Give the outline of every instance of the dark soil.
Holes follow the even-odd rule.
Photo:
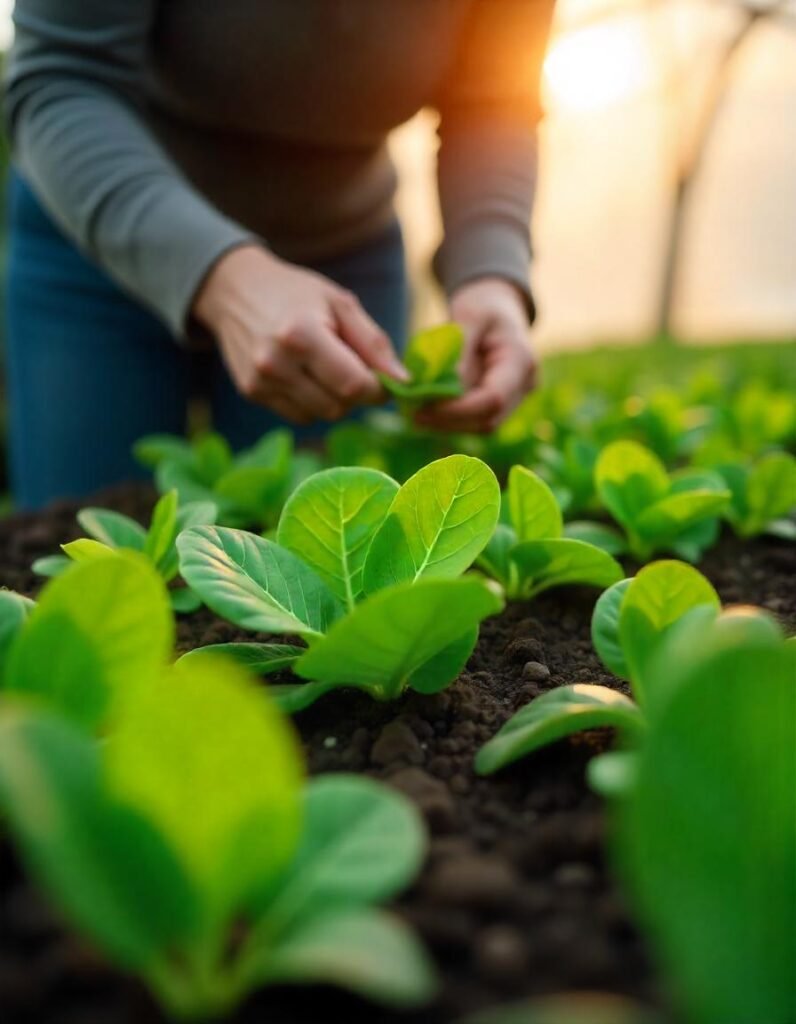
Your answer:
[[[484,625],[478,648],[458,682],[437,697],[411,695],[394,705],[379,705],[354,692],[329,697],[297,718],[312,772],[363,771],[406,792],[424,812],[431,836],[429,859],[416,885],[397,902],[396,911],[415,926],[432,952],[442,974],[442,994],[431,1008],[412,1014],[394,1014],[333,990],[271,989],[255,998],[233,1018],[234,1024],[315,1024],[322,1019],[346,1020],[353,1024],[448,1024],[475,1010],[557,991],[598,990],[629,995],[657,1004],[662,997],[642,939],[606,866],[604,813],[600,802],[584,785],[587,759],[610,742],[609,734],[596,732],[563,742],[489,779],[476,779],[471,768],[475,752],[517,708],[551,687],[578,681],[620,685],[601,666],[591,648],[588,629],[595,593],[571,588],[516,606]],[[158,1024],[162,1019],[138,985],[106,968],[84,945],[60,928],[23,878],[8,846],[0,846],[0,1020],[8,1024]],[[701,566],[727,603],[759,604],[776,614],[790,633],[796,631],[796,547],[768,539],[742,543],[727,535]],[[39,585],[28,569],[31,560],[76,535],[73,505],[61,504],[42,516],[19,516],[0,522],[0,584],[32,594]],[[182,648],[244,638],[241,632],[204,611],[180,622],[179,643]],[[102,495],[102,502],[145,519],[153,496],[141,487]]]

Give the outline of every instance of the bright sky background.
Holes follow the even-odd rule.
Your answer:
[[[574,19],[607,6],[640,10],[645,5],[631,0],[558,0],[558,33],[546,63],[545,84],[549,113],[541,134],[542,168],[534,224],[535,249],[534,284],[542,313],[537,332],[544,348],[583,343],[596,338],[634,339],[650,329],[660,276],[661,253],[677,146],[686,136],[717,46],[736,23],[732,0],[661,0],[646,10],[571,30]],[[759,25],[737,64],[733,87],[712,145],[689,228],[684,284],[677,320],[681,333],[696,337],[796,335],[796,132],[792,113],[796,107],[796,0],[788,0],[791,26]],[[407,226],[411,262],[421,278],[440,231],[433,187],[434,120],[423,114],[398,132],[394,145],[403,181],[399,204]],[[11,0],[0,0],[0,47],[9,40]],[[421,317],[441,315],[430,293],[421,290]],[[673,100],[677,80],[683,85],[679,102]]]

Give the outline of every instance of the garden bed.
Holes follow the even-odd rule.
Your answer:
[[[397,910],[422,934],[440,969],[444,988],[433,1007],[411,1014],[394,1014],[330,990],[268,989],[232,1019],[273,1024],[315,1024],[322,1018],[379,1023],[449,1024],[472,1010],[551,992],[587,989],[629,994],[656,1003],[660,994],[645,948],[606,865],[602,805],[583,783],[587,759],[610,740],[596,732],[559,744],[487,780],[473,776],[473,755],[513,711],[547,689],[575,681],[620,686],[604,669],[591,648],[589,623],[596,592],[572,588],[511,606],[498,618],[485,622],[477,650],[457,683],[433,698],[413,693],[395,705],[384,705],[352,692],[328,697],[297,717],[312,772],[362,771],[395,785],[417,801],[426,816],[431,835],[430,858],[416,885],[400,899]],[[20,876],[6,845],[0,853],[0,1019],[6,1024],[148,1024],[162,1019],[140,988],[103,967],[84,947],[61,931]],[[763,539],[741,542],[727,535],[700,566],[726,603],[754,603],[778,615],[788,632],[796,631],[796,547]],[[72,505],[62,503],[41,516],[17,516],[0,523],[0,584],[29,595],[39,586],[29,569],[31,561],[79,534]],[[241,632],[204,610],[179,622],[180,649],[245,638]],[[97,503],[145,519],[155,496],[144,487],[122,489],[101,496]]]

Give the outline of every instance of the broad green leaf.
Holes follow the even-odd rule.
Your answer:
[[[279,543],[301,557],[327,584],[334,593],[350,610],[362,595],[362,573],[371,540],[385,518],[399,488],[395,481],[376,470],[359,468],[334,468],[317,473],[298,488],[285,505],[280,519],[277,537]]]
[[[96,656],[104,683],[114,697],[151,679],[167,661],[173,647],[174,629],[173,617],[163,582],[143,556],[132,552],[110,552],[107,557],[74,565],[67,573],[49,582],[42,592],[29,624],[9,654],[8,671],[20,688],[37,689],[44,669],[38,637],[40,629],[52,638],[59,630],[46,622],[52,618],[66,630],[66,620],[72,621],[74,635],[81,634],[90,644]],[[83,682],[78,674],[69,680],[60,667],[59,690],[71,684],[79,694]],[[67,640],[59,642],[65,654]]]
[[[46,556],[35,560],[32,564],[31,568],[34,573],[42,577],[53,578],[62,574],[73,565],[73,560],[66,554]]]
[[[721,529],[721,523],[719,517],[710,517],[699,521],[688,527],[677,535],[676,539],[670,545],[672,552],[677,558],[694,563],[700,561],[704,551],[713,546],[719,538]]]
[[[697,607],[704,606],[714,609],[717,614],[720,609],[720,600],[714,588],[704,576],[691,566],[678,561],[658,561],[643,568],[633,579],[622,603],[619,621],[619,638],[636,698],[642,705],[646,698],[645,675],[658,646],[663,640],[669,628],[688,612]]]
[[[605,799],[616,800],[626,797],[634,785],[638,766],[638,754],[634,751],[614,750],[599,755],[591,759],[587,766],[587,778],[590,788]]]
[[[267,910],[267,926],[272,929],[277,921],[292,923],[298,918],[387,901],[408,885],[418,873],[425,855],[426,843],[425,829],[419,813],[406,797],[373,780],[349,775],[326,775],[309,783],[305,790],[304,829],[301,842],[288,870]]]
[[[234,462],[239,467],[248,467],[271,468],[286,476],[293,453],[294,439],[292,431],[285,429],[277,429],[267,433],[253,446],[239,453]]]
[[[186,462],[192,460],[192,454],[190,445],[184,438],[167,434],[153,434],[142,438],[133,445],[133,453],[136,460],[146,466],[153,468],[166,461],[179,461]]]
[[[199,479],[196,468],[190,463],[174,461],[164,461],[157,466],[155,474],[156,485],[160,493],[164,494],[174,489],[178,491],[180,504],[211,501],[215,498],[212,484],[206,484]]]
[[[743,533],[747,535],[762,532],[768,522],[789,514],[796,505],[796,458],[786,452],[777,452],[763,456],[751,469],[747,482],[748,519],[743,525]]]
[[[146,536],[144,550],[146,554],[158,568],[168,556],[174,544],[178,529],[178,495],[177,490],[173,489],[159,499],[154,509],[150,526]]]
[[[326,983],[349,989],[373,1001],[399,1007],[412,1007],[429,1001],[435,993],[436,981],[432,966],[423,949],[411,930],[397,919],[378,911],[362,909],[309,918],[281,939],[275,947],[264,946],[249,962],[248,976],[252,985],[271,983]]]
[[[188,652],[178,659],[179,663],[194,662],[210,657],[215,658],[222,656],[232,660],[254,674],[261,675],[273,674],[289,667],[304,653],[305,648],[287,644],[233,643],[225,643],[196,648]]]
[[[562,515],[558,504],[549,486],[536,474],[521,466],[513,466],[509,473],[508,496],[511,524],[520,542],[561,538],[563,527]]]
[[[335,682],[308,682],[301,684],[277,684],[269,686],[268,691],[278,708],[287,715],[292,715],[303,711],[329,692],[339,688],[339,684]]]
[[[605,588],[621,580],[624,572],[618,562],[605,551],[585,542],[568,539],[529,541],[518,545],[511,551],[511,560],[517,568],[521,593],[526,596],[532,596],[552,587],[571,584],[586,585]]]
[[[321,636],[342,613],[342,606],[323,581],[293,553],[270,541],[242,531],[217,527],[197,527],[183,532],[177,540],[181,576],[213,611],[243,628],[266,633],[292,633],[308,637]]]
[[[233,457],[229,444],[222,436],[211,431],[200,434],[192,440],[191,445],[193,461],[199,480],[204,484],[212,487],[215,483],[232,465]]]
[[[365,562],[363,581],[365,593],[371,594],[393,584],[425,577],[449,578],[458,576],[470,566],[486,545],[497,524],[500,505],[500,489],[493,472],[480,460],[465,455],[454,455],[430,464],[410,478],[398,491],[388,515],[373,540]]]
[[[476,561],[476,565],[502,585],[510,596],[512,593],[512,566],[510,556],[512,550],[517,542],[516,534],[510,526],[498,522],[490,539]]]
[[[261,690],[234,663],[207,659],[179,663],[158,683],[141,690],[127,705],[124,714],[106,743],[105,760],[109,788],[118,800],[138,809],[157,825],[179,854],[210,904],[219,914],[241,908],[241,901],[271,884],[293,856],[298,839],[300,815],[301,756],[293,731]],[[200,813],[188,812],[200,799]]]
[[[156,958],[166,956],[179,943],[190,938],[198,923],[197,895],[163,837],[135,810],[112,803],[102,788],[97,746],[61,720],[17,710],[0,715],[0,804],[4,818],[18,842],[31,875],[74,924],[97,943],[116,961],[129,968],[148,968]]]
[[[425,401],[437,398],[456,397],[463,393],[463,387],[458,370],[464,343],[464,332],[460,325],[451,323],[417,333],[411,339],[404,355],[404,363],[412,379],[405,383],[384,374],[379,376],[388,391],[400,398],[417,401]]]
[[[663,464],[652,452],[634,441],[616,441],[604,448],[597,461],[595,472],[595,482],[600,498],[615,518],[624,526],[632,529],[639,517],[647,507],[665,496],[669,488],[669,479]]]
[[[127,548],[139,551],[143,550],[146,536],[146,532],[140,524],[126,515],[107,509],[89,507],[79,511],[76,518],[83,530],[92,538],[112,548]]]
[[[434,694],[445,688],[458,677],[465,667],[477,644],[479,632],[477,626],[473,628],[434,656],[413,673],[409,681],[410,688],[423,694]]]
[[[630,799],[619,805],[619,863],[635,898],[636,909],[681,1002],[684,1018],[712,1024],[747,1024],[751,1022],[788,1022],[796,1019],[796,974],[792,967],[796,944],[796,813],[793,806],[796,789],[796,647],[747,647],[741,643],[709,659],[671,666],[681,678],[645,742]]]
[[[159,563],[159,570],[164,579],[168,582],[178,575],[179,568],[179,561],[176,543],[176,538],[182,531],[196,526],[213,525],[216,521],[218,514],[218,507],[213,501],[195,501],[183,504],[177,510],[175,534],[173,540],[166,553]],[[195,610],[200,605],[191,603],[186,596],[184,600],[189,603],[180,607],[176,604],[172,592],[172,603],[176,610],[190,611]]]
[[[104,558],[114,554],[115,548],[89,538],[82,538],[62,545],[62,549],[72,562],[86,562]]]
[[[257,466],[234,466],[215,485],[214,492],[229,517],[231,509],[237,519],[244,520],[246,524],[263,523],[273,519],[277,512],[285,489],[285,477],[283,471],[274,468]]]
[[[304,678],[340,686],[349,685],[367,690],[380,700],[397,697],[414,674],[435,656],[457,641],[483,619],[500,611],[503,603],[487,585],[476,579],[448,580],[425,579],[413,584],[401,584],[380,592],[356,607],[354,611],[333,625],[325,638],[316,642],[295,664],[294,671]]]
[[[587,729],[610,726],[636,734],[643,728],[643,719],[636,705],[627,697],[606,687],[583,684],[577,684],[557,688],[538,697],[508,720],[496,735],[478,753],[475,763],[476,771],[482,775],[490,774],[538,749],[565,737]]]
[[[178,587],[180,588],[169,589],[168,593],[171,606],[174,612],[178,614],[190,614],[198,610],[202,605],[201,598],[188,587]]]
[[[690,491],[670,495],[650,505],[636,520],[636,531],[644,538],[660,545],[676,538],[682,531],[704,519],[721,515],[729,502],[730,491]]]
[[[564,538],[578,540],[600,548],[615,557],[627,553],[627,544],[623,536],[616,530],[601,523],[582,520],[565,523],[563,534]]]
[[[585,993],[549,997],[509,1007],[492,1009],[465,1019],[461,1024],[664,1024],[663,1018],[647,1008],[618,996]]]
[[[632,579],[624,579],[614,584],[601,594],[595,605],[591,623],[591,635],[593,646],[606,668],[620,679],[630,680],[630,670],[620,641],[619,626],[621,608]]]
[[[35,606],[33,601],[15,592],[7,590],[0,590],[0,685],[2,685],[5,675],[5,665],[8,652],[17,635],[21,632],[30,614]]]
[[[96,645],[89,634],[63,611],[54,611],[42,617],[36,616],[9,652],[8,669],[5,679],[5,691],[7,695],[30,702],[59,715],[84,729],[94,732],[99,731],[107,716],[113,695]]]

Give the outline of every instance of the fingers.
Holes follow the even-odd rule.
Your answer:
[[[368,367],[402,381],[409,381],[409,375],[397,357],[388,336],[371,318],[354,295],[345,291],[338,291],[332,296],[331,303],[341,337],[353,350]]]
[[[357,405],[372,404],[383,400],[383,390],[376,376],[363,362],[331,329],[321,322],[306,324],[303,329],[288,336],[283,340],[282,348],[304,368],[312,379],[347,410]]]

